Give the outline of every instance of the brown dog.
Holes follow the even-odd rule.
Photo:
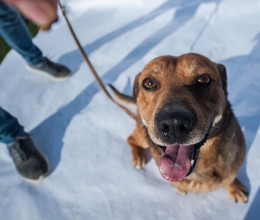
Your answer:
[[[144,167],[146,160],[145,149],[150,147],[152,155],[158,166],[162,176],[173,184],[181,194],[188,192],[202,193],[225,187],[233,201],[246,202],[248,198],[247,190],[236,177],[245,155],[245,141],[241,130],[227,99],[227,84],[226,71],[224,66],[213,62],[199,54],[190,53],[178,57],[164,56],[156,58],[148,63],[144,68],[142,72],[137,75],[134,84],[133,93],[134,99],[121,94],[113,89],[118,99],[126,104],[137,103],[137,121],[136,128],[128,140],[132,153],[132,161],[135,167],[139,169]]]

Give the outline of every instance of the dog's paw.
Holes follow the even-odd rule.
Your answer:
[[[229,194],[230,199],[235,202],[247,202],[248,200],[248,192],[245,186],[237,179],[235,179],[230,185],[226,187],[227,190]]]
[[[135,168],[140,169],[144,168],[147,161],[147,156],[146,158],[145,150],[143,148],[137,147],[132,151],[132,162]]]
[[[188,193],[186,191],[176,188],[177,190],[177,194],[181,196],[182,195],[186,195]]]

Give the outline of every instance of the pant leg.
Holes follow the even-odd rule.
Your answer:
[[[0,0],[0,35],[4,38],[8,45],[19,53],[29,65],[34,65],[39,63],[43,60],[43,56],[42,53],[37,46],[33,44],[32,39],[24,21],[19,13],[14,9],[10,6],[4,3]]]
[[[14,142],[17,137],[20,137],[25,135],[25,133],[23,127],[17,122],[19,121],[3,109],[0,106],[0,142],[7,144],[10,144]]]

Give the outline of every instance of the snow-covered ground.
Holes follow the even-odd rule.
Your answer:
[[[38,184],[32,184],[24,181],[16,172],[5,146],[0,144],[0,220],[63,219],[113,220],[194,219],[260,219],[260,131],[259,127],[260,115],[260,0],[243,0],[136,0],[65,0],[69,16],[82,44],[96,68],[106,84],[111,83],[121,91],[131,94],[131,86],[135,76],[150,59],[162,55],[178,55],[192,51],[205,55],[214,61],[224,64],[228,69],[229,99],[245,133],[247,144],[247,155],[238,177],[250,191],[249,202],[245,204],[236,204],[231,201],[224,189],[201,195],[191,193],[184,196],[177,195],[175,188],[161,177],[153,160],[149,161],[145,169],[140,171],[134,169],[131,163],[131,152],[125,140],[135,127],[134,121],[107,99],[96,83],[78,51],[62,17],[50,32],[39,34],[34,41],[49,57],[70,67],[74,73],[73,77],[66,81],[57,83],[27,71],[24,62],[20,56],[13,51],[9,54],[0,69],[0,105],[18,118],[32,136],[39,149],[49,160],[53,169],[50,176]]]

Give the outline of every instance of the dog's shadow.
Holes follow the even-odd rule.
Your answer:
[[[244,219],[246,220],[259,219],[260,215],[259,207],[260,201],[260,186],[257,191],[254,199]]]
[[[258,129],[260,122],[260,110],[259,112],[260,104],[260,91],[258,82],[260,81],[260,76],[259,71],[260,67],[260,63],[258,62],[260,58],[260,33],[253,39],[256,43],[250,54],[241,56],[234,57],[230,59],[219,61],[227,67],[228,80],[229,99],[231,102],[236,115],[240,124],[245,135],[247,147],[246,156],[245,160],[239,172],[238,177],[246,186],[249,191],[251,191],[251,187],[249,179],[247,175],[246,168],[248,164],[247,158],[250,151]],[[257,196],[260,196],[259,192]]]

